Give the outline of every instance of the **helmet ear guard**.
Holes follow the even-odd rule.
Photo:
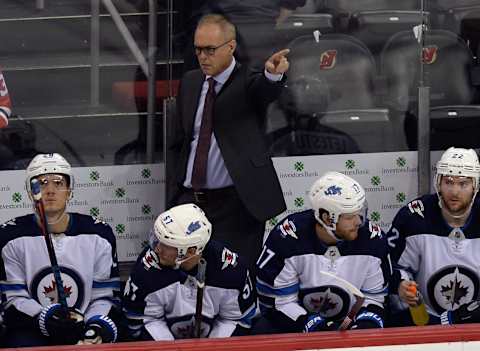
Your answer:
[[[362,221],[366,220],[367,208],[365,192],[362,186],[353,179],[339,172],[327,172],[314,183],[310,189],[309,196],[316,220],[325,228],[327,232],[337,240],[340,240],[336,234],[336,226],[342,214],[358,214],[362,217]],[[328,214],[330,224],[326,223],[321,217],[325,210]]]
[[[41,175],[48,174],[60,174],[65,176],[69,185],[70,194],[70,198],[73,198],[74,179],[71,166],[68,162],[64,157],[57,153],[53,153],[51,154],[39,154],[34,157],[31,161],[27,167],[26,171],[27,175],[25,184],[27,192],[30,198],[32,198],[31,180]]]
[[[184,204],[172,208],[159,215],[156,220],[150,236],[150,244],[151,248],[155,248],[160,243],[172,247],[177,248],[177,257],[176,262],[181,263],[186,257],[189,248],[193,247],[197,248],[194,253],[198,255],[202,253],[211,236],[212,226],[210,222],[206,217],[203,211],[197,206],[193,204]]]
[[[469,209],[472,206],[479,188],[480,169],[480,165],[477,154],[474,149],[469,149],[450,147],[442,155],[436,166],[436,171],[434,181],[434,185],[439,201],[440,208],[443,208],[443,202],[440,191],[440,187],[442,176],[463,177],[472,178],[474,190],[474,192]]]

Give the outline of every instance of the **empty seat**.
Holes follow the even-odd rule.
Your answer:
[[[341,34],[326,34],[319,37],[317,42],[313,35],[299,37],[289,45],[291,51],[289,55],[290,66],[287,86],[279,100],[280,105],[286,113],[289,126],[273,133],[274,153],[287,150],[299,150],[299,140],[310,153],[351,153],[359,150],[366,151],[365,147],[375,134],[377,144],[388,149],[392,142],[388,110],[377,106],[375,94],[375,83],[376,71],[374,59],[366,46],[353,37]],[[377,128],[372,131],[371,126],[379,124],[387,128]],[[287,147],[289,139],[294,144]],[[335,145],[327,143],[330,139]]]
[[[289,16],[286,20],[281,23],[277,24],[276,29],[278,40],[280,46],[285,45],[294,39],[303,35],[311,35],[315,30],[319,30],[322,33],[330,33],[334,31],[333,21],[333,17],[331,14],[317,13],[315,14],[296,14]]]
[[[387,88],[386,103],[390,108],[406,113],[405,123],[407,138],[410,148],[416,148],[418,89],[423,77],[423,84],[430,87],[430,114],[432,130],[445,130],[445,125],[451,123],[452,127],[466,118],[480,117],[478,106],[471,106],[475,101],[476,92],[471,77],[474,61],[472,53],[464,41],[452,32],[441,30],[432,30],[425,33],[423,50],[411,31],[404,31],[396,34],[386,43],[381,56],[381,71],[385,78]],[[445,139],[442,133],[432,134],[431,148],[443,148],[443,142],[452,145],[460,145],[462,138],[461,134],[454,133],[450,139]],[[420,54],[422,55],[424,76],[420,76],[421,71]]]
[[[446,18],[446,24],[450,30],[458,34],[466,41],[472,52],[476,52],[479,47],[480,39],[480,3],[476,6],[472,6],[455,8],[449,9]]]

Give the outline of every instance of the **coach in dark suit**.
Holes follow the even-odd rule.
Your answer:
[[[255,72],[236,62],[233,56],[236,46],[234,26],[221,15],[206,15],[200,21],[195,32],[194,47],[201,68],[186,73],[181,82],[177,105],[176,125],[173,137],[169,144],[170,158],[175,164],[175,171],[169,182],[173,188],[170,205],[193,202],[203,209],[213,225],[213,237],[226,242],[229,247],[245,256],[252,262],[258,256],[263,236],[265,221],[284,211],[286,207],[278,179],[268,152],[263,132],[264,112],[267,105],[278,97],[286,78],[283,74],[288,70],[287,50],[283,50],[271,56],[265,63],[265,71]]]

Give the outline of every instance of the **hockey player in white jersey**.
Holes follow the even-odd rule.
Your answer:
[[[364,190],[359,183],[349,177],[337,172],[328,172],[316,181],[311,188],[309,194],[312,209],[290,215],[280,221],[269,234],[257,263],[257,287],[263,316],[254,327],[254,334],[282,332],[308,332],[349,328],[383,328],[384,301],[387,291],[391,270],[388,258],[386,237],[379,227],[366,219],[367,210]],[[353,321],[350,325],[343,323],[348,315]]]
[[[212,227],[202,210],[194,204],[185,204],[174,207],[158,216],[150,237],[150,244],[140,255],[126,284],[123,301],[124,311],[128,319],[132,340],[170,340],[195,337],[219,338],[246,334],[250,327],[252,318],[256,312],[256,293],[252,285],[248,270],[238,255],[219,243],[210,239]],[[199,279],[198,275],[201,259],[206,261],[205,279]],[[199,284],[204,280],[203,297],[199,295]]]
[[[438,162],[434,182],[436,193],[423,196],[412,201],[399,210],[388,233],[389,243],[392,247],[392,259],[397,266],[394,276],[394,293],[398,289],[398,297],[407,305],[416,306],[418,297],[409,289],[413,284],[423,297],[430,318],[430,324],[450,324],[472,322],[480,322],[479,296],[480,228],[480,209],[477,195],[479,186],[480,166],[475,150],[452,147],[445,151]],[[412,325],[413,321],[406,309],[395,314],[392,320],[399,321],[393,325]]]
[[[6,346],[11,347],[87,343],[114,342],[118,334],[117,327],[114,321],[119,313],[119,293],[120,285],[118,273],[115,237],[109,225],[90,216],[66,212],[67,203],[73,194],[74,180],[70,164],[60,155],[55,153],[36,155],[28,166],[26,184],[28,194],[32,196],[31,179],[39,182],[45,215],[60,271],[67,306],[59,304],[58,290],[45,240],[39,225],[41,216],[37,213],[25,215],[8,221],[0,226],[0,248],[1,252],[0,273],[3,308],[5,312],[5,322],[7,327]]]

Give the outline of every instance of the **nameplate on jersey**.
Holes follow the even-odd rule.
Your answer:
[[[423,218],[424,218],[424,206],[422,201],[420,200],[413,200],[408,204],[408,208],[412,214],[417,214]]]

